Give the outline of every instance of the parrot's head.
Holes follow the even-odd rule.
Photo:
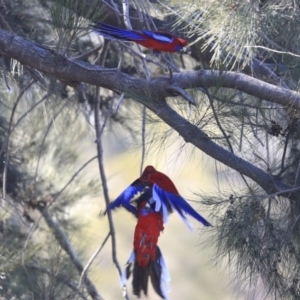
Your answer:
[[[185,39],[179,38],[178,39],[178,40],[181,46],[184,47],[188,45],[188,43]]]
[[[186,50],[185,46],[189,45],[188,44],[186,40],[179,38],[177,38],[178,43],[175,47],[176,52],[185,52]]]
[[[152,176],[156,171],[156,169],[152,166],[147,166],[144,170],[140,178],[140,180],[146,183],[149,183],[151,178],[151,174]]]

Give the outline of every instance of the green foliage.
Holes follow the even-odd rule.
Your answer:
[[[280,59],[284,58],[286,63],[289,59],[290,63],[297,58],[284,54],[288,51],[295,54],[299,53],[300,42],[297,36],[299,25],[299,17],[300,13],[299,9],[293,0],[285,1],[237,1],[233,0],[221,1],[214,0],[212,1],[171,1],[180,7],[176,14],[179,19],[178,24],[183,23],[190,37],[194,39],[194,43],[197,43],[202,51],[206,49],[212,52],[211,60],[211,64],[215,66],[224,66],[228,69],[243,69],[247,64],[251,64],[254,58],[259,57],[263,59],[273,58]],[[278,55],[276,51],[283,53]],[[273,48],[276,52],[271,52]]]
[[[69,49],[72,44],[78,37],[83,35],[83,31],[89,31],[89,24],[94,21],[99,20],[102,15],[101,9],[97,0],[89,1],[88,4],[83,1],[77,0],[56,0],[51,3],[50,9],[50,13],[53,24],[52,28],[56,38],[55,39],[57,49],[62,53],[66,53]]]
[[[271,197],[265,196],[262,190],[243,190],[238,194],[223,195],[220,197],[204,197],[204,203],[210,207],[215,218],[217,229],[215,232],[214,241],[217,247],[213,260],[215,263],[219,263],[225,258],[231,268],[236,264],[234,280],[245,289],[248,286],[257,286],[261,280],[264,284],[265,293],[272,299],[299,299],[300,291],[298,283],[300,271],[299,264],[299,224],[291,222],[291,218],[289,204],[286,199],[277,196]],[[257,293],[262,292],[257,289]]]
[[[74,299],[78,293],[74,280],[76,280],[76,271],[71,266],[68,261],[68,257],[59,249],[53,249],[53,245],[47,243],[50,257],[38,260],[36,259],[26,259],[26,264],[22,265],[20,263],[16,263],[17,259],[12,259],[8,261],[10,268],[8,269],[2,266],[1,287],[0,295],[8,299],[32,300],[45,299],[58,299],[56,300]],[[79,299],[86,299],[79,296]]]
[[[79,200],[88,194],[93,195],[100,190],[99,182],[83,173],[76,174],[82,164],[79,160],[79,152],[88,132],[85,119],[74,104],[70,101],[71,97],[64,100],[42,90],[35,84],[23,95],[13,115],[12,107],[20,92],[16,79],[10,78],[11,91],[8,91],[3,81],[1,89],[0,145],[2,160],[0,166],[2,184],[7,141],[9,137],[9,162],[6,177],[6,199],[1,199],[0,232],[1,243],[0,250],[0,270],[1,274],[0,287],[0,295],[8,299],[73,299],[78,292],[74,283],[75,277],[74,268],[64,252],[53,238],[51,232],[40,219],[37,207],[46,205],[55,200],[51,208],[51,212],[59,222],[65,231],[72,233],[80,224],[79,220],[74,220],[69,216],[70,208]],[[19,86],[26,79],[25,75],[20,79]],[[12,133],[8,136],[9,122]],[[1,183],[1,195],[3,190]]]

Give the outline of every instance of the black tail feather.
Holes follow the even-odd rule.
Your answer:
[[[161,259],[162,255],[161,252],[158,246],[156,248],[156,261],[150,261],[148,265],[144,268],[138,265],[135,259],[133,270],[133,279],[132,283],[133,289],[133,294],[140,298],[142,291],[147,297],[148,293],[148,281],[150,276],[153,287],[156,292],[162,299],[166,299],[161,287],[162,277],[161,279],[162,273]]]
[[[133,294],[140,298],[142,291],[147,297],[148,291],[148,286],[149,268],[149,264],[148,266],[144,268],[139,266],[137,263],[137,261],[134,262],[133,275],[133,279],[132,283],[133,289]]]
[[[152,262],[149,267],[150,267],[150,276],[152,284],[153,287],[156,292],[161,298],[165,299],[165,297],[162,291],[161,286],[162,267],[160,263],[160,259],[162,256],[162,255],[160,250],[158,246],[156,249],[156,261]]]

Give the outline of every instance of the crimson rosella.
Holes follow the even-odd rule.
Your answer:
[[[148,279],[150,278],[154,289],[159,296],[164,299],[167,299],[167,292],[169,291],[168,282],[170,280],[170,276],[160,250],[157,244],[160,233],[164,230],[162,213],[153,210],[149,201],[152,197],[152,190],[148,187],[143,194],[136,200],[137,206],[137,216],[138,220],[135,228],[133,245],[134,249],[130,256],[125,270],[122,276],[122,285],[125,286],[128,278],[133,274],[133,279],[132,283],[133,289],[133,294],[140,298],[142,291],[147,297],[148,289]]]
[[[136,209],[129,203],[138,192],[142,192],[147,187],[151,187],[153,192],[152,203],[156,212],[161,212],[165,223],[168,221],[168,214],[173,209],[177,211],[185,223],[191,228],[190,224],[187,219],[185,214],[188,214],[200,222],[205,226],[211,226],[211,224],[197,212],[192,207],[179,193],[174,184],[168,176],[158,171],[152,166],[147,166],[144,170],[140,178],[136,180],[119,195],[116,200],[112,202],[108,205],[107,210],[111,210],[122,205],[124,207],[136,215]]]
[[[168,33],[154,31],[150,31],[144,30],[140,31],[128,30],[119,28],[99,22],[94,25],[93,26],[94,31],[108,39],[114,39],[126,41],[131,41],[143,46],[147,48],[153,49],[154,51],[169,52],[178,52],[182,50],[188,44],[186,40],[181,38],[176,37]]]

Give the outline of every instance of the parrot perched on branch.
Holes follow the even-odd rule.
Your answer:
[[[164,299],[167,299],[167,292],[169,291],[168,282],[170,280],[170,276],[160,250],[157,244],[160,233],[164,230],[162,213],[155,211],[151,206],[150,201],[152,197],[152,192],[151,188],[147,188],[141,196],[136,200],[137,206],[137,218],[138,220],[135,228],[133,245],[134,249],[130,256],[125,270],[122,276],[122,284],[125,288],[127,279],[133,274],[133,279],[132,283],[133,289],[133,294],[140,298],[142,291],[147,297],[148,289],[148,281],[150,277],[154,289],[159,296]]]
[[[113,39],[125,41],[131,41],[136,43],[147,48],[149,48],[155,51],[168,52],[178,52],[185,49],[183,48],[188,44],[186,40],[181,38],[176,37],[168,33],[144,30],[140,31],[128,30],[119,28],[99,22],[93,25],[93,30],[97,33],[103,36],[108,39]]]
[[[136,208],[129,203],[138,192],[142,192],[147,187],[151,187],[153,195],[151,199],[152,203],[151,204],[153,208],[156,212],[160,212],[163,216],[164,223],[166,223],[168,219],[168,215],[173,209],[178,212],[178,213],[190,229],[192,227],[186,217],[187,214],[193,217],[205,226],[211,226],[211,224],[197,212],[192,207],[178,192],[174,184],[168,176],[158,171],[152,166],[147,166],[144,170],[140,178],[136,180],[119,195],[116,200],[112,202],[108,205],[107,210],[111,210],[122,205],[124,207],[134,214],[137,214]]]

